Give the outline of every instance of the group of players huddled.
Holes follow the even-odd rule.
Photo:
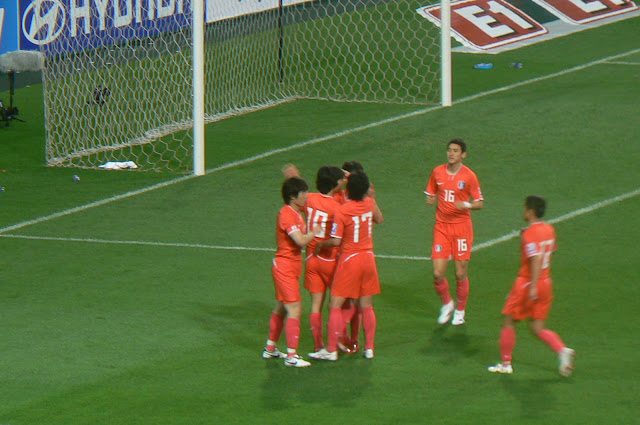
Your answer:
[[[359,351],[359,336],[361,323],[364,331],[363,358],[373,359],[376,324],[373,297],[381,292],[373,246],[373,223],[382,224],[384,217],[375,199],[375,192],[361,164],[354,160],[339,166],[323,166],[317,171],[315,192],[309,194],[309,187],[294,165],[288,164],[282,169],[285,179],[282,188],[283,206],[278,215],[276,230],[277,249],[272,268],[276,297],[276,305],[270,318],[269,335],[262,358],[283,358],[285,366],[306,367],[312,364],[298,354],[302,301],[299,282],[303,267],[302,248],[307,247],[304,285],[311,295],[310,324],[316,350],[308,355],[314,360],[338,361],[338,352],[353,353]],[[436,222],[434,226],[431,256],[435,290],[443,302],[437,322],[443,326],[450,321],[455,327],[465,323],[465,311],[469,290],[468,267],[473,245],[473,229],[470,211],[483,209],[484,202],[477,175],[462,163],[467,154],[467,145],[462,139],[454,139],[447,143],[447,163],[436,167],[431,174],[425,191],[428,206],[436,205]],[[521,267],[503,310],[504,320],[500,338],[501,364],[489,367],[489,372],[512,373],[511,359],[515,341],[515,324],[528,318],[531,332],[559,354],[560,374],[567,377],[573,369],[574,350],[566,347],[558,335],[543,326],[553,299],[549,260],[556,247],[554,227],[542,220],[547,202],[539,196],[528,196],[525,200],[523,217],[528,226],[522,231]],[[451,298],[446,272],[449,260],[454,260],[456,281],[456,301]],[[327,292],[330,293],[326,345],[324,344],[322,310]],[[284,327],[288,352],[280,352],[276,346]]]

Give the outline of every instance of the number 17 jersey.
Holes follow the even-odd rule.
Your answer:
[[[373,250],[373,241],[372,237],[373,225],[373,214],[375,207],[375,200],[369,197],[365,197],[362,201],[349,200],[338,209],[335,215],[333,227],[330,236],[341,239],[340,251],[342,255],[346,253],[352,253]]]

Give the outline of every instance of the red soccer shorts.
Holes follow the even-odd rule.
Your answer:
[[[532,301],[529,297],[529,289],[530,283],[524,277],[518,277],[515,281],[505,303],[502,314],[512,317],[515,320],[521,321],[529,317],[535,320],[543,320],[547,318],[553,299],[552,283],[551,279],[543,279],[538,281],[537,288],[538,299]]]
[[[346,298],[358,299],[362,296],[376,295],[380,293],[380,285],[374,253],[370,251],[340,255],[331,287],[331,295]]]
[[[331,286],[331,282],[336,268],[336,259],[328,260],[311,254],[306,261],[306,268],[304,286],[310,293],[324,293]]]
[[[298,302],[302,301],[299,285],[299,279],[301,274],[302,266],[301,261],[290,261],[280,258],[274,258],[272,268],[272,273],[276,294],[276,299],[286,304]]]
[[[473,228],[471,220],[460,223],[448,223],[436,222],[433,233],[433,241],[431,258],[434,259],[470,260],[473,243]]]

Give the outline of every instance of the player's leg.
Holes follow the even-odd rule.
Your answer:
[[[339,340],[339,349],[344,352],[350,352],[349,347],[350,339],[349,332],[350,324],[354,317],[356,313],[357,309],[356,303],[350,299],[346,299],[344,304],[342,305],[343,331],[341,336]]]
[[[531,320],[529,326],[532,333],[558,354],[559,362],[559,371],[562,376],[569,376],[573,369],[573,365],[575,354],[574,350],[567,347],[559,336],[554,332],[545,327],[545,321],[551,306],[553,297],[552,290],[552,280],[548,278],[537,281],[538,298],[532,303],[531,310]]]
[[[282,330],[284,326],[284,319],[286,312],[284,305],[281,301],[276,301],[276,304],[270,318],[269,327],[269,335],[263,354],[263,358],[267,359],[270,358],[281,358],[286,356],[277,349],[277,343],[280,338]]]
[[[362,316],[365,339],[365,345],[363,353],[364,357],[371,360],[374,356],[374,350],[375,336],[377,324],[377,320],[373,306],[373,295],[368,295],[366,296],[362,296],[359,300],[360,309],[362,310]]]
[[[315,352],[323,348],[324,348],[323,335],[323,326],[322,309],[325,299],[325,291],[321,292],[315,292],[310,294],[311,298],[311,310],[309,318],[312,335],[314,340]]]
[[[516,334],[515,329],[517,322],[515,319],[509,316],[505,315],[503,319],[503,324],[501,330],[500,338],[499,342],[502,362],[488,368],[489,372],[500,373],[504,373],[509,374],[513,372],[511,363],[513,350],[516,342]]]
[[[335,361],[338,359],[338,342],[342,333],[343,325],[341,308],[346,298],[339,296],[331,295],[329,302],[329,316],[327,336],[327,347],[319,350],[314,353],[309,353],[309,356],[314,359],[322,360]]]
[[[455,310],[453,316],[452,325],[461,325],[465,323],[465,314],[467,301],[469,293],[469,283],[468,274],[469,260],[460,260],[455,262],[456,279],[457,283],[456,290],[457,301]]]
[[[289,303],[285,303],[284,305],[287,312],[287,319],[285,327],[287,342],[287,357],[285,358],[284,365],[292,367],[305,367],[310,366],[309,362],[303,359],[297,354],[300,332],[300,320],[302,312],[302,302],[300,301]]]
[[[353,300],[355,307],[355,311],[353,316],[350,322],[350,342],[348,348],[351,353],[357,353],[359,346],[359,339],[360,329],[363,317],[362,309],[356,301],[357,300]]]
[[[468,275],[469,264],[473,243],[473,228],[471,220],[466,221],[468,222],[450,225],[451,231],[455,235],[452,245],[452,257],[455,262],[456,284],[456,294],[457,298],[456,309],[454,312],[452,323],[454,325],[460,325],[465,323],[465,314],[470,285]]]
[[[449,291],[449,283],[446,277],[448,263],[452,253],[451,243],[447,231],[447,225],[436,221],[433,234],[433,242],[431,255],[433,267],[433,277],[434,287],[441,300],[442,305],[438,319],[438,324],[445,324],[450,320],[454,309],[454,303]]]
[[[448,259],[432,259],[434,275],[434,287],[441,300],[442,305],[438,319],[438,324],[446,324],[451,318],[455,307],[454,302],[449,293],[449,283],[446,277],[446,272],[448,263]]]
[[[380,286],[375,257],[372,252],[367,254],[363,254],[361,263],[362,277],[361,282],[359,304],[362,311],[363,323],[365,338],[365,345],[363,353],[365,358],[370,359],[374,358],[374,346],[377,323],[377,319],[375,313],[373,305],[373,296],[380,293]]]
[[[559,373],[563,376],[568,376],[572,373],[575,354],[574,350],[566,346],[558,334],[545,327],[545,321],[542,319],[530,320],[530,329],[533,335],[537,336],[542,341],[554,351],[558,354],[559,364]]]

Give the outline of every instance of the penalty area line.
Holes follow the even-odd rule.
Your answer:
[[[163,242],[120,240],[112,240],[89,238],[74,238],[24,235],[2,234],[0,233],[0,237],[31,240],[37,240],[90,243],[125,245],[131,245],[204,249],[235,251],[248,251],[275,252],[274,248],[231,246],[227,246],[171,242]],[[640,188],[603,201],[597,202],[590,205],[546,221],[551,224],[560,223],[611,205],[634,197],[640,194]],[[518,237],[521,232],[514,230],[504,235],[479,244],[474,246],[472,250],[474,252],[491,247]],[[423,261],[430,261],[432,258],[425,256],[409,256],[376,254],[376,258],[396,260]]]

